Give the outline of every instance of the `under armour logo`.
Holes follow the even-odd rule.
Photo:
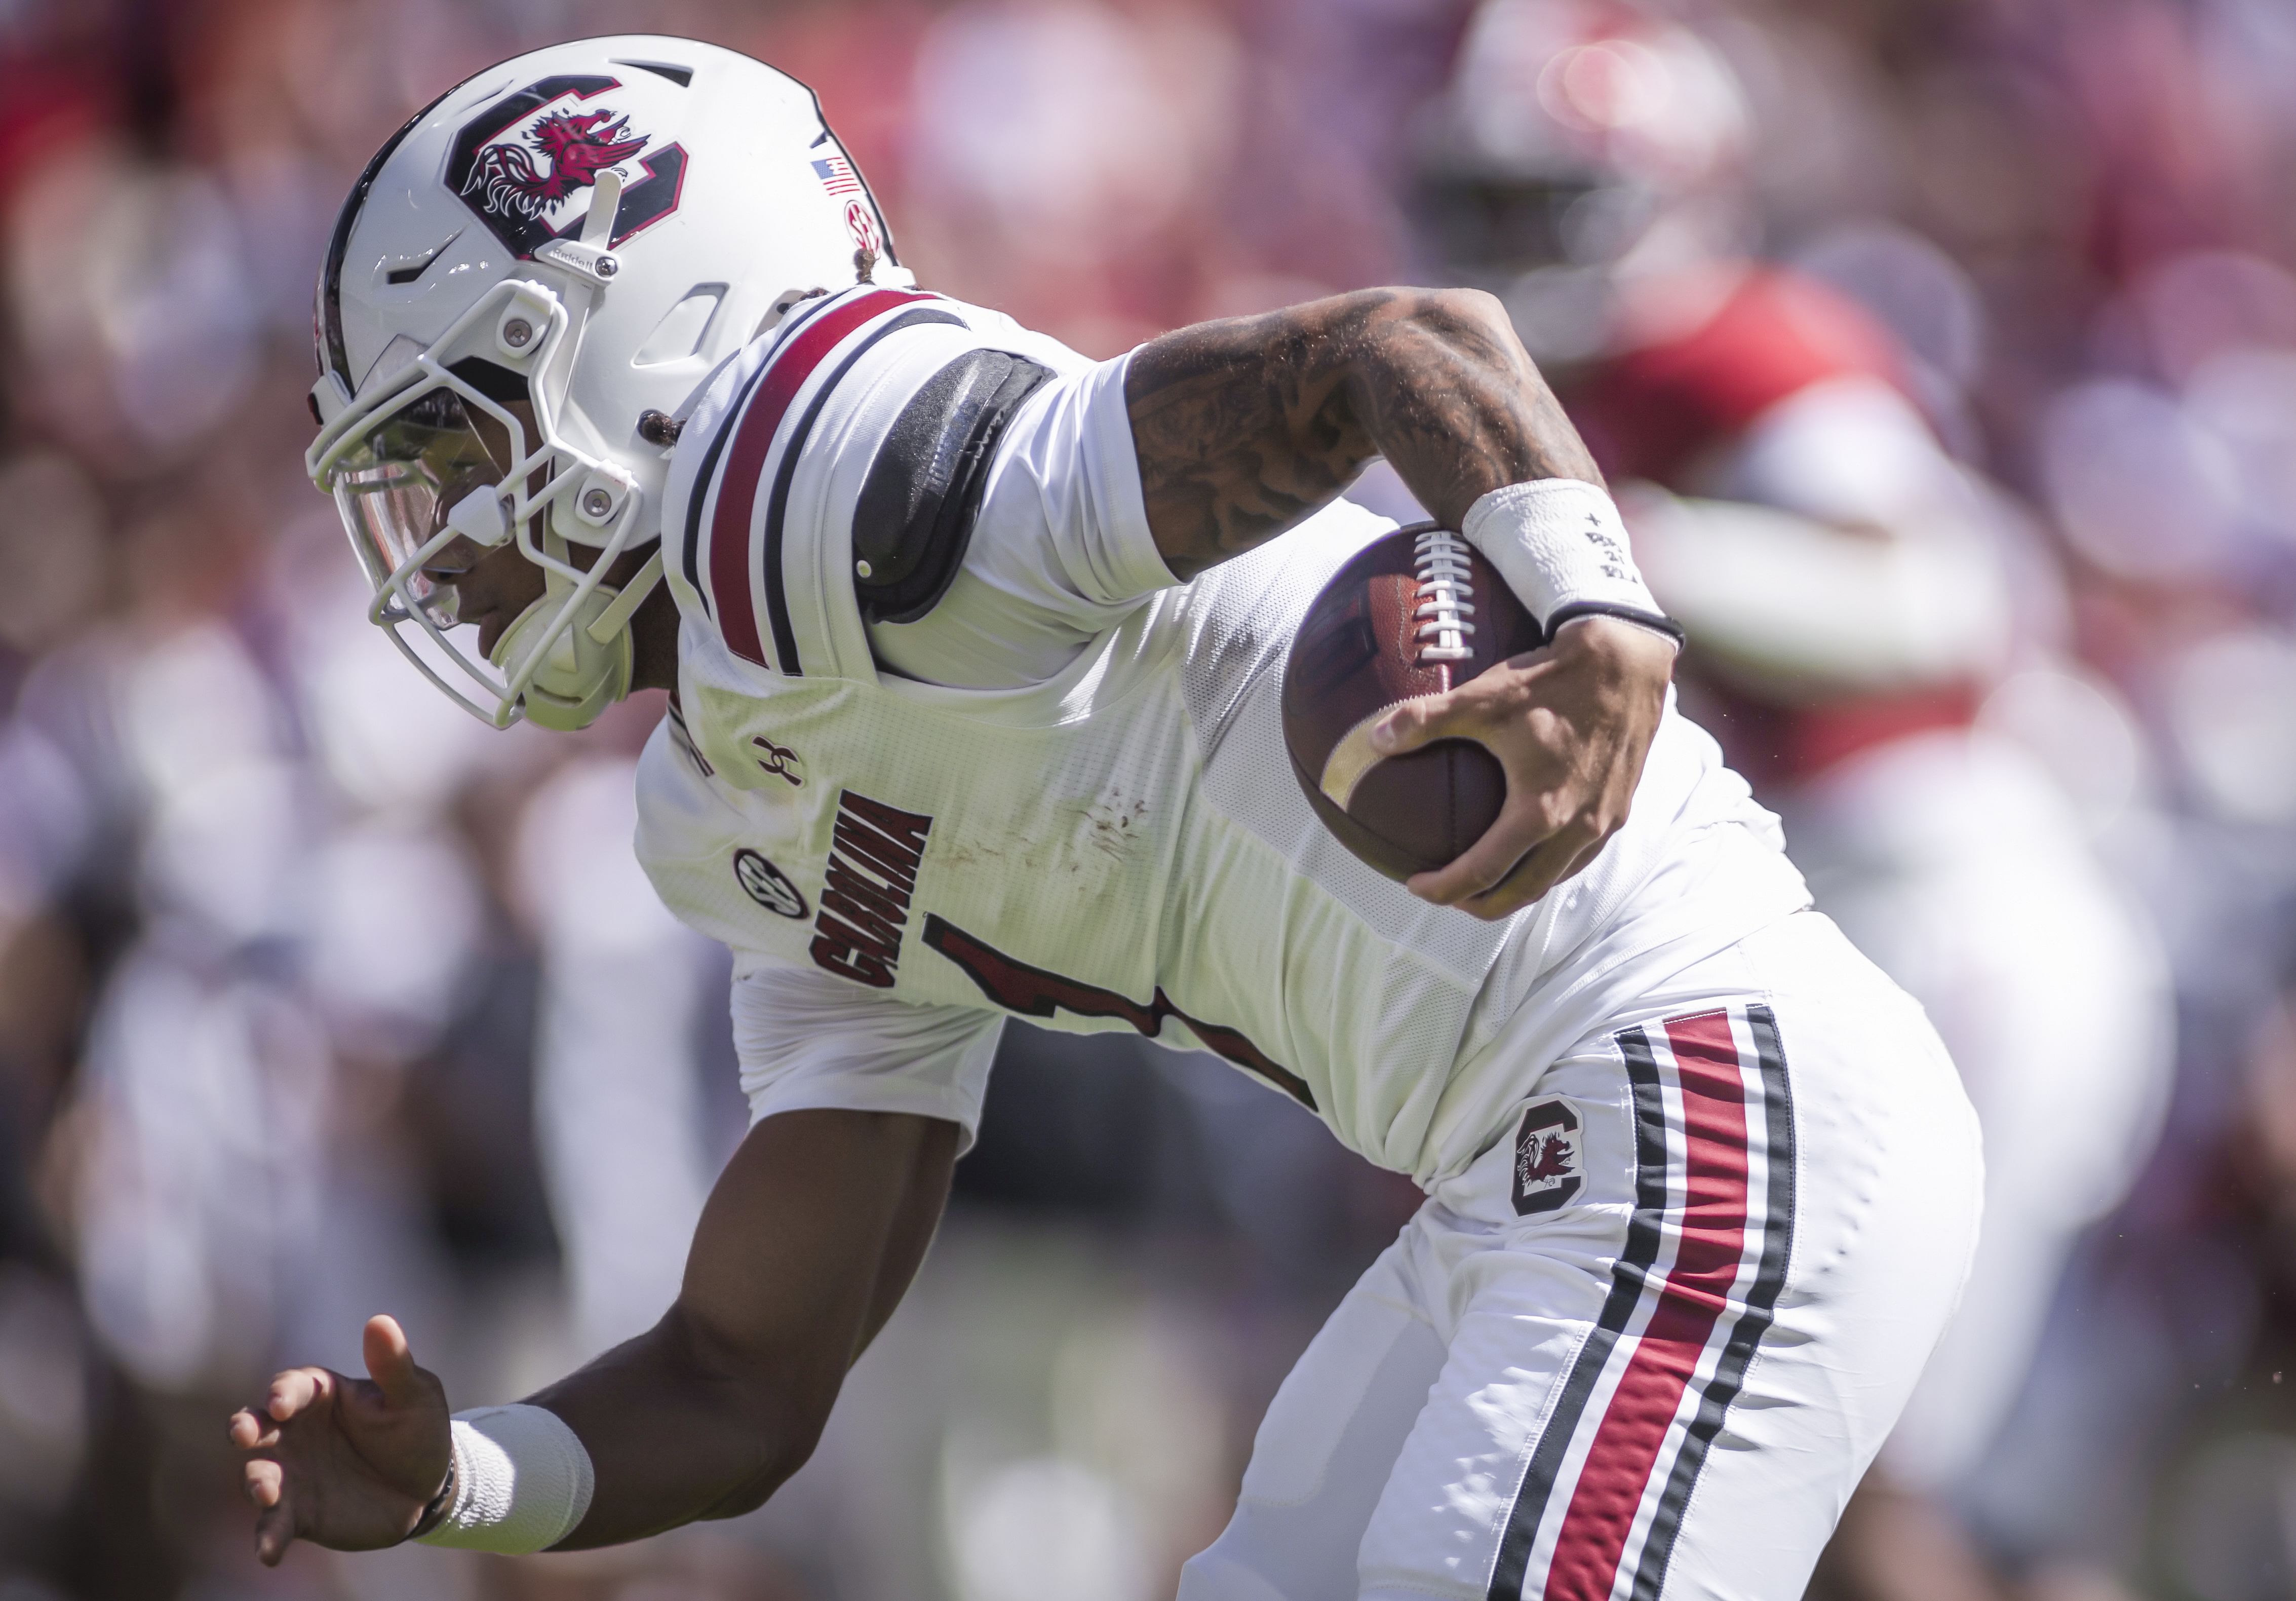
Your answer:
[[[801,787],[804,782],[802,758],[791,749],[779,745],[763,736],[752,736],[750,743],[759,753],[757,758],[758,764],[764,772],[783,778],[793,787]]]

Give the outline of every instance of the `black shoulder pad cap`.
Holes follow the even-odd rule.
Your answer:
[[[937,373],[902,410],[871,466],[856,505],[853,534],[856,591],[865,620],[905,623],[920,620],[939,601],[961,567],[980,507],[996,446],[1021,402],[1053,374],[1048,367],[1008,352],[980,349],[959,357]]]

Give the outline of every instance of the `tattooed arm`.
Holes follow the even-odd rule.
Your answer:
[[[1185,580],[1282,532],[1336,497],[1374,456],[1384,456],[1438,522],[1456,530],[1475,498],[1505,484],[1553,476],[1602,483],[1598,470],[1493,298],[1475,291],[1381,290],[1348,294],[1262,316],[1203,324],[1156,339],[1134,355],[1126,387],[1151,531],[1174,575]]]
[[[1381,290],[1341,296],[1263,316],[1210,323],[1163,336],[1134,355],[1126,390],[1150,530],[1168,567],[1182,580],[1280,534],[1337,496],[1374,456],[1384,456],[1438,522],[1456,530],[1472,502],[1494,488],[1548,476],[1602,483],[1598,470],[1492,297],[1472,291]],[[1493,920],[1512,915],[1587,864],[1624,820],[1660,715],[1675,652],[1666,639],[1628,622],[1587,616],[1565,626],[1553,645],[1497,667],[1456,690],[1400,706],[1374,735],[1374,747],[1392,755],[1442,737],[1472,738],[1490,748],[1508,774],[1506,807],[1485,837],[1447,866],[1408,881],[1414,894]]]

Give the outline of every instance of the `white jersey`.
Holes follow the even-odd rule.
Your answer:
[[[641,761],[639,856],[671,909],[737,951],[736,1025],[755,1112],[824,1105],[924,1111],[972,1126],[1001,1016],[1078,1032],[1131,1029],[1171,1046],[1210,1050],[1312,1107],[1351,1148],[1426,1182],[1464,1168],[1548,1061],[1631,1005],[1639,990],[1808,903],[1775,829],[1705,735],[1668,710],[1627,824],[1581,874],[1501,924],[1424,903],[1355,859],[1316,821],[1285,759],[1277,703],[1287,645],[1309,601],[1346,558],[1393,525],[1341,502],[1254,554],[1174,586],[1149,539],[1118,362],[1093,365],[999,316],[940,298],[864,287],[807,304],[718,375],[685,426],[665,498],[665,548],[683,626],[678,700]],[[1046,676],[985,689],[918,681],[886,665],[934,658],[902,633],[1008,614],[1029,634],[1033,601],[996,562],[1019,541],[1071,575],[1074,648]],[[972,659],[994,661],[992,625]]]

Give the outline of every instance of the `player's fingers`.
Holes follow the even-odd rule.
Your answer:
[[[1432,710],[1428,702],[1437,697],[1421,697],[1389,709],[1372,727],[1370,737],[1373,751],[1382,757],[1397,755],[1419,748],[1431,737],[1427,731]]]
[[[1412,893],[1439,905],[1456,905],[1488,890],[1505,877],[1527,853],[1538,844],[1543,835],[1534,817],[1522,809],[1508,807],[1476,842],[1444,866],[1412,876],[1405,885]]]
[[[1526,856],[1567,826],[1574,809],[1561,794],[1534,787],[1510,773],[1506,797],[1497,817],[1480,836],[1450,863],[1408,883],[1414,892],[1447,906],[1495,888],[1516,870]]]
[[[1462,907],[1488,919],[1509,915],[1495,909],[1497,902],[1487,899],[1505,886],[1536,885],[1535,891],[1513,903],[1525,905],[1563,875],[1563,867],[1585,843],[1581,829],[1572,820],[1557,824],[1537,801],[1511,800],[1487,833],[1449,865],[1406,881],[1407,890],[1434,903]]]
[[[1472,701],[1464,702],[1466,686],[1452,691],[1414,697],[1393,706],[1372,727],[1370,736],[1373,751],[1382,757],[1402,754],[1440,738],[1464,736],[1460,726],[1463,717],[1472,718]]]
[[[250,1408],[242,1408],[232,1416],[228,1429],[231,1442],[240,1449],[263,1449],[277,1443],[280,1436],[277,1429]]]
[[[400,1326],[389,1315],[378,1315],[369,1319],[363,1332],[363,1353],[366,1367],[387,1403],[396,1406],[410,1404],[422,1398],[421,1374],[413,1359],[410,1345]]]
[[[257,1555],[265,1566],[276,1566],[296,1535],[291,1503],[283,1495],[278,1503],[263,1511],[258,1517],[256,1528]]]
[[[333,1393],[335,1375],[317,1367],[284,1370],[273,1380],[266,1408],[273,1420],[285,1423],[317,1401]]]
[[[257,1507],[266,1509],[277,1506],[283,1498],[284,1488],[284,1472],[277,1462],[264,1457],[243,1464],[243,1489],[249,1498]]]
[[[1598,854],[1602,842],[1599,838],[1559,834],[1531,850],[1505,879],[1487,891],[1456,901],[1457,907],[1486,921],[1499,921],[1530,905],[1583,869]]]

